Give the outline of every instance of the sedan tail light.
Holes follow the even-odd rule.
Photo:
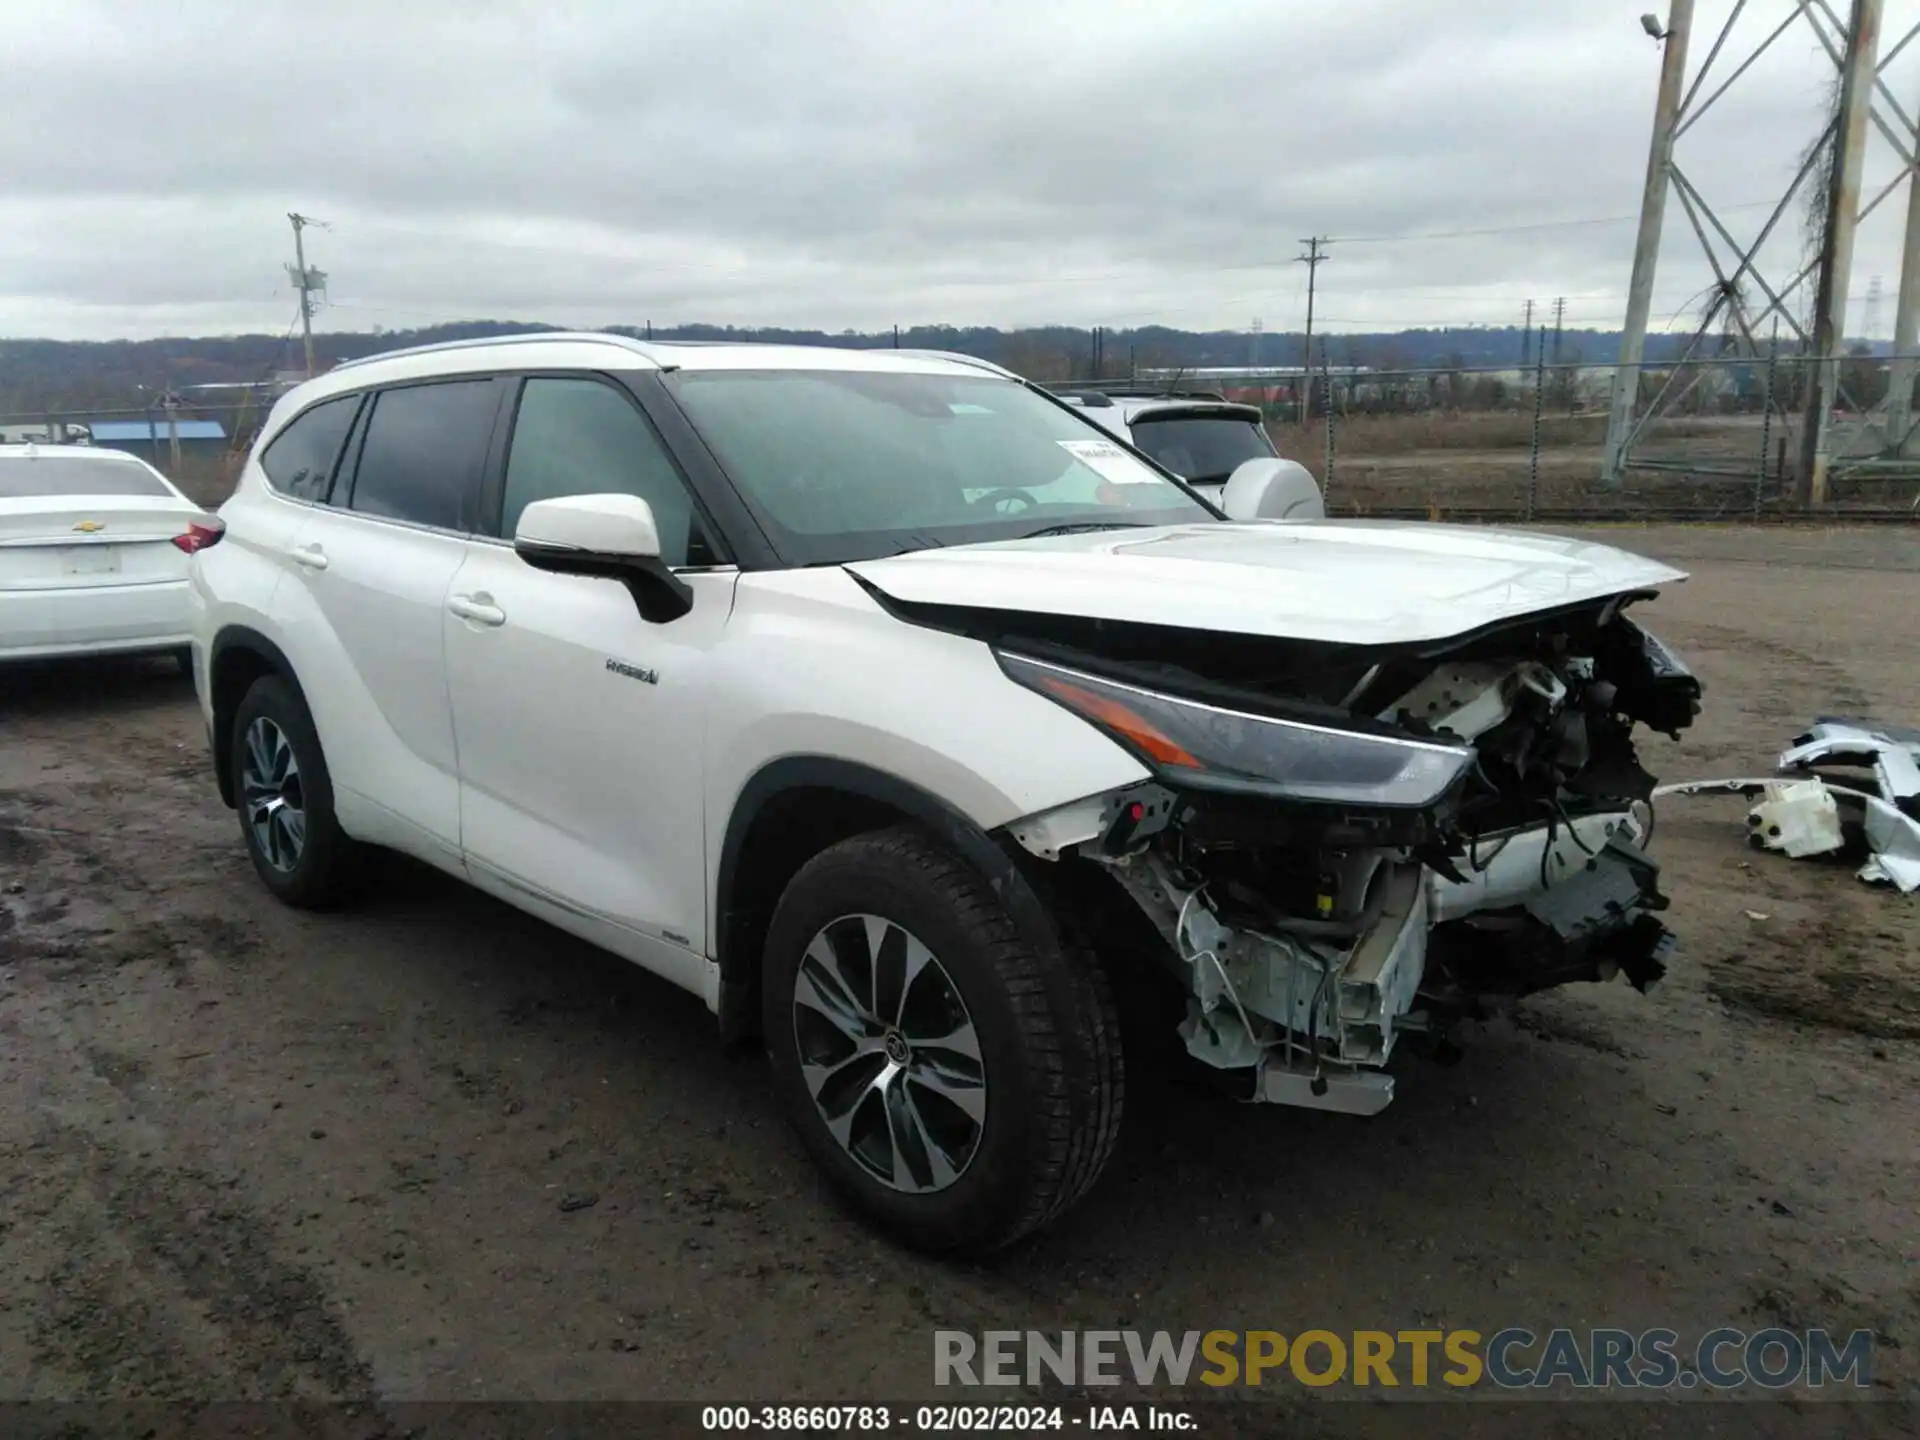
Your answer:
[[[224,534],[224,522],[211,516],[205,521],[191,522],[185,532],[172,538],[171,543],[185,553],[191,555],[218,543]]]

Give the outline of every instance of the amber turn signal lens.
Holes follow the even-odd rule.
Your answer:
[[[1055,677],[1043,677],[1040,683],[1045,689],[1067,705],[1129,740],[1160,764],[1199,771],[1206,768],[1197,758],[1141,716],[1121,703]]]

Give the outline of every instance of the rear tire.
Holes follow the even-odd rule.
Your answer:
[[[366,875],[368,851],[341,831],[335,816],[330,776],[310,712],[295,686],[279,675],[268,675],[253,682],[234,714],[231,751],[232,784],[244,842],[261,881],[283,902],[300,908],[321,909],[336,905],[356,894]]]
[[[916,1249],[981,1254],[1002,1248],[1058,1218],[1091,1188],[1115,1148],[1125,1094],[1118,1020],[1106,978],[1089,948],[1063,933],[1034,937],[1018,927],[981,872],[915,828],[902,827],[858,836],[828,848],[803,867],[783,894],[769,928],[763,969],[763,1023],[778,1093],[801,1139],[835,1188],[860,1212]]]
[[[191,646],[180,646],[171,653],[182,674],[190,681],[194,679],[194,670],[193,651]]]

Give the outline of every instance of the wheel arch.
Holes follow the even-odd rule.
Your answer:
[[[216,633],[209,650],[208,683],[212,712],[212,740],[218,789],[224,803],[230,808],[236,804],[231,771],[233,718],[248,689],[264,675],[280,675],[299,690],[299,681],[285,653],[270,639],[250,627],[229,624]]]
[[[770,762],[752,775],[740,791],[729,816],[715,878],[715,953],[720,970],[718,1011],[723,1038],[732,1043],[757,1035],[762,952],[772,911],[795,873],[820,850],[854,835],[900,823],[918,824],[981,871],[1022,932],[1053,937],[1054,926],[1014,847],[983,828],[944,799],[897,775],[856,761],[826,756],[792,756]]]

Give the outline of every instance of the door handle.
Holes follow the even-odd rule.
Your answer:
[[[328,559],[319,545],[295,547],[290,553],[295,562],[312,569],[323,570],[328,567]]]
[[[491,603],[491,596],[481,595],[456,595],[447,601],[447,607],[450,612],[464,619],[486,626],[499,626],[505,623],[506,617],[504,610]]]

